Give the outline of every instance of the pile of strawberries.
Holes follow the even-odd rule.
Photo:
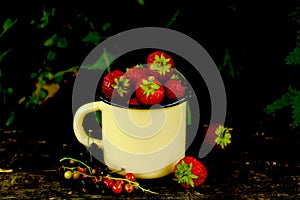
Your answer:
[[[108,100],[115,102],[119,102],[131,106],[149,106],[162,103],[163,102],[174,102],[185,97],[186,95],[186,89],[185,80],[181,73],[175,68],[174,59],[168,54],[159,50],[151,53],[147,57],[145,65],[139,64],[126,69],[126,73],[120,69],[116,69],[111,71],[105,75],[101,83],[101,90],[104,97]]]

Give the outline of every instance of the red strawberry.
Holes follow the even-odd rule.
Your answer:
[[[220,124],[213,124],[206,128],[205,133],[206,139],[207,137],[206,142],[210,144],[211,145],[215,145],[215,147],[219,149],[223,149],[228,146],[231,142],[231,135],[230,130],[231,132],[232,128],[227,128]]]
[[[174,79],[170,79],[165,83],[166,93],[166,97],[173,100],[179,99],[183,97],[184,97],[186,89],[186,88],[180,80]]]
[[[121,97],[125,99],[126,97],[126,100],[128,96],[132,94],[131,91],[131,83],[129,79],[127,78],[125,77],[127,76],[122,75],[118,80],[114,80],[116,81],[116,83],[113,87],[116,92],[116,93],[113,93],[113,95],[116,94],[117,97]]]
[[[119,70],[114,70],[104,76],[101,87],[104,95],[107,99],[111,99],[113,91],[114,91],[114,87],[117,83],[118,79],[125,73]]]
[[[151,105],[158,104],[163,100],[164,96],[164,88],[160,82],[152,76],[149,76],[148,80],[144,79],[140,80],[137,85],[139,86],[136,90],[135,92],[137,97],[139,101],[140,102],[145,105]]]
[[[143,65],[139,64],[140,65],[137,65],[128,69],[127,68],[127,72],[125,74],[126,77],[131,80],[134,84],[138,83],[138,81],[142,80],[144,78],[145,80],[149,76],[149,72],[147,68],[144,68]]]
[[[140,104],[140,103],[136,96],[132,97],[131,97],[128,102],[129,105],[134,106],[139,106]]]
[[[172,57],[164,52],[160,51],[156,51],[152,53],[147,57],[147,61],[148,67],[150,70],[151,75],[158,78],[159,80],[163,82],[169,79],[171,79],[170,78],[174,72],[174,62]]]
[[[177,163],[174,168],[174,174],[179,184],[183,187],[187,189],[196,187],[202,185],[205,181],[208,175],[207,169],[201,161],[191,156],[185,156],[184,158],[180,159]]]
[[[112,95],[114,95],[114,97],[122,97],[124,98],[131,94],[130,89],[130,84],[129,79],[125,77],[123,72],[119,70],[114,70],[104,76],[104,78],[102,82],[102,91],[107,99],[112,99]]]

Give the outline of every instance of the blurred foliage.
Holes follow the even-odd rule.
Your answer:
[[[274,116],[275,116],[276,112],[285,108],[291,108],[292,122],[292,127],[295,128],[300,126],[300,89],[298,83],[299,85],[299,77],[298,75],[298,80],[293,84],[289,85],[287,92],[284,94],[279,98],[275,100],[271,103],[267,105],[263,111],[268,114]],[[298,27],[296,39],[296,44],[294,48],[288,54],[285,59],[285,65],[288,67],[297,67],[299,70],[300,64],[300,6],[297,6],[294,11],[289,15],[291,19],[296,25]]]
[[[227,47],[225,50],[224,56],[223,63],[219,64],[218,67],[220,71],[223,75],[224,78],[235,79],[239,78],[239,70],[233,66],[231,58],[231,53],[230,55],[229,50]]]
[[[296,40],[296,44],[293,50],[287,54],[285,61],[287,65],[300,65],[300,29],[297,30]],[[293,12],[291,12],[289,16],[292,21],[300,28],[300,6],[297,6]]]
[[[275,100],[275,101],[268,105],[266,107],[264,110],[267,114],[271,114],[271,115],[275,116],[276,112],[281,109],[288,107],[291,107],[292,109],[293,127],[299,126],[300,122],[300,90],[293,89],[291,86],[288,88],[288,92],[284,94],[279,98]]]
[[[43,105],[51,99],[55,98],[62,88],[67,84],[72,84],[77,75],[79,68],[87,70],[105,70],[108,66],[117,56],[103,48],[103,53],[95,62],[80,66],[85,56],[97,45],[114,34],[113,30],[118,30],[119,24],[113,22],[115,17],[107,18],[104,14],[98,13],[100,17],[94,17],[92,12],[87,14],[83,8],[77,6],[78,1],[68,6],[56,2],[44,1],[46,2],[36,4],[36,12],[26,12],[26,17],[24,18],[21,13],[4,15],[0,22],[2,25],[2,30],[0,30],[0,50],[0,107],[3,107],[1,115],[0,126],[0,131],[3,127],[10,128],[14,128],[14,123],[17,117],[19,111],[34,110]],[[169,28],[174,24],[179,13],[178,7],[172,11],[174,15],[167,15],[164,26]],[[33,61],[26,61],[20,57],[16,59],[14,56],[19,55],[21,51],[25,51],[24,56],[28,53],[34,54]],[[4,77],[12,77],[16,70],[20,70],[20,75],[15,78],[25,81],[20,85]],[[22,44],[16,44],[7,41],[18,40],[16,39],[26,35],[26,40],[21,40],[30,47],[22,47]],[[133,0],[137,6],[142,9],[145,5],[145,0]],[[16,66],[20,64],[24,65],[21,69]],[[11,64],[15,69],[10,70]],[[66,60],[72,61],[69,64]],[[10,1],[5,1],[2,5]]]
[[[74,45],[76,48],[87,47],[83,53],[89,51],[103,40],[108,38],[110,29],[111,25],[110,22],[105,22],[98,27],[82,13],[78,10],[68,11],[56,8],[55,5],[44,3],[40,18],[33,15],[27,20],[22,19],[22,16],[13,18],[9,16],[4,20],[0,34],[0,42],[3,43],[0,54],[0,88],[1,100],[0,105],[3,109],[0,122],[0,128],[13,126],[16,116],[21,106],[21,110],[36,109],[45,103],[50,99],[55,97],[62,87],[72,81],[76,76],[82,59],[76,61],[76,57],[73,58],[75,65],[61,64],[61,58],[68,55],[69,52],[74,52]],[[14,86],[17,84],[12,84],[9,79],[4,79],[8,74],[8,64],[15,63],[16,59],[9,55],[16,52],[23,47],[17,47],[4,42],[8,38],[11,40],[27,32],[16,33],[20,30],[24,31],[28,30],[31,34],[27,36],[27,40],[34,40],[37,44],[30,50],[40,62],[22,63],[26,65],[26,74],[21,74],[25,77],[28,73],[27,82],[19,86]],[[105,50],[96,62],[81,67],[90,70],[103,70],[114,56]],[[69,17],[72,19],[69,24],[58,18],[66,12],[71,12],[74,16]],[[27,88],[26,90],[33,88],[32,92],[22,97],[22,93],[13,92],[21,89],[19,87]],[[74,37],[78,32],[80,33],[79,37]],[[8,50],[2,50],[6,45]],[[22,28],[27,25],[26,29]],[[14,25],[18,22],[18,26]]]
[[[3,24],[3,30],[1,34],[0,35],[0,39],[11,27],[12,29],[12,27],[17,21],[17,20],[16,18],[13,22],[10,18],[7,18],[5,22]]]
[[[300,45],[298,46],[297,44],[297,47],[296,47],[290,52],[286,58],[286,64],[289,65],[300,65]],[[299,35],[300,37],[300,34]]]
[[[202,5],[199,7],[182,0],[166,1],[165,2],[138,0],[114,2],[110,1],[103,2],[102,7],[94,6],[89,1],[84,4],[79,1],[66,2],[62,1],[39,1],[22,3],[36,8],[30,11],[26,7],[2,13],[6,10],[0,7],[0,30],[0,106],[1,110],[0,129],[7,128],[14,128],[14,123],[18,116],[19,111],[37,110],[59,94],[65,86],[72,83],[77,75],[79,67],[88,71],[95,70],[104,70],[118,55],[103,48],[103,54],[92,63],[81,66],[82,62],[87,54],[97,45],[111,36],[123,30],[143,26],[151,26],[164,27],[187,33],[192,37],[199,39],[214,59],[224,80],[228,82],[236,83],[245,76],[240,70],[245,66],[239,66],[242,55],[242,51],[247,53],[253,50],[248,48],[248,38],[242,45],[240,40],[236,40],[237,36],[246,33],[254,37],[256,33],[250,31],[252,22],[245,22],[244,20],[252,17],[253,9],[260,10],[262,6],[253,5],[234,0],[228,0],[221,2],[214,1],[198,2]],[[287,92],[266,107],[264,112],[274,115],[279,110],[288,107],[292,108],[293,124],[298,125],[300,120],[299,91],[299,80],[289,86]],[[296,45],[286,55],[284,64],[288,67],[299,68],[300,62],[300,27],[297,33]],[[300,26],[300,6],[290,13],[290,17],[296,24]],[[112,8],[117,4],[122,8],[126,6],[133,9],[129,11],[124,9],[116,13]],[[257,66],[250,66],[247,72],[261,68],[262,61],[258,59]],[[1,6],[7,3],[15,7],[9,0],[3,0]],[[255,60],[255,56],[260,54],[253,53],[250,59]],[[249,25],[251,26],[244,32],[240,30]],[[264,12],[263,16],[269,14]],[[262,37],[262,41],[266,38]]]

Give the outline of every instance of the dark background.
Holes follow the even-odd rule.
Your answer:
[[[296,46],[298,25],[288,16],[294,12],[299,5],[299,1],[278,1],[274,2],[250,1],[236,1],[232,0],[222,1],[191,1],[175,0],[171,1],[145,0],[143,6],[134,0],[126,1],[100,1],[97,5],[95,1],[23,1],[1,0],[0,5],[0,25],[8,18],[19,20],[0,40],[0,52],[12,49],[0,64],[2,76],[0,80],[2,88],[12,87],[14,92],[1,103],[1,131],[14,130],[25,131],[29,138],[38,136],[47,138],[53,142],[76,141],[72,128],[72,89],[75,76],[65,77],[66,81],[61,83],[58,93],[43,104],[25,110],[24,105],[18,103],[20,98],[31,95],[34,90],[34,81],[30,74],[48,70],[54,73],[75,66],[80,66],[86,56],[96,45],[82,42],[82,38],[90,31],[97,31],[102,37],[99,42],[110,36],[129,29],[148,26],[159,27],[165,27],[182,32],[195,40],[204,47],[218,66],[223,62],[225,49],[229,50],[235,75],[231,78],[227,70],[220,70],[226,89],[228,105],[226,125],[233,128],[233,145],[237,148],[249,148],[255,146],[249,143],[254,136],[259,138],[252,141],[260,142],[261,137],[273,138],[277,145],[287,144],[299,135],[297,130],[291,128],[292,118],[289,110],[284,110],[274,117],[262,112],[265,107],[286,92],[289,85],[297,83],[299,74],[299,67],[285,65],[285,59],[288,54]],[[54,60],[45,62],[49,48],[45,47],[42,43],[55,33],[68,39],[68,48],[56,49],[56,56]],[[49,18],[49,24],[44,28],[36,28],[44,10],[48,11],[55,7],[55,15]],[[5,122],[10,115],[11,111],[15,112],[15,119],[9,126],[5,126]],[[109,28],[104,31],[102,27],[107,22],[111,23]],[[195,143],[191,150],[196,151],[200,145]],[[202,137],[203,130],[200,125],[198,138]],[[172,17],[177,13],[177,17],[172,22]],[[31,24],[32,19],[36,21]]]

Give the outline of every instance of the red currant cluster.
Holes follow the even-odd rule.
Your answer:
[[[92,167],[81,161],[80,160],[68,157],[64,157],[59,161],[64,163],[61,167],[61,170],[63,170],[65,179],[70,180],[77,183],[83,192],[93,192],[103,194],[111,192],[114,194],[121,194],[123,191],[127,193],[132,193],[134,190],[139,189],[145,192],[154,193],[152,194],[157,194],[157,193],[142,187],[140,185],[136,180],[135,174],[129,172],[124,175],[125,176],[117,175],[116,172],[109,171],[108,167],[103,164],[100,166],[96,166],[96,165]],[[113,173],[116,176],[112,176]]]
[[[113,193],[118,194],[122,193],[122,191],[125,191],[127,193],[131,193],[135,190],[136,186],[136,178],[134,174],[132,173],[126,173],[123,180],[123,178],[112,179],[114,178],[108,177],[104,178],[103,181],[104,184],[106,188],[111,189]]]

